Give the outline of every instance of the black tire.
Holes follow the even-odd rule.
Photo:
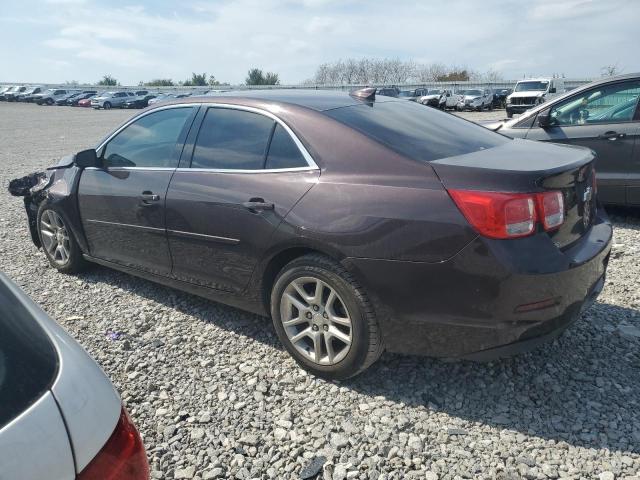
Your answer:
[[[37,230],[44,253],[52,267],[56,268],[59,272],[66,273],[75,273],[84,270],[87,265],[87,261],[82,257],[82,252],[72,232],[68,227],[68,222],[65,218],[64,214],[57,208],[53,206],[42,204],[39,208],[37,216]],[[51,211],[58,215],[64,223],[64,228],[68,237],[68,250],[69,254],[67,260],[62,263],[56,260],[50,252],[45,248],[46,243],[43,239],[42,227],[43,229],[42,218],[46,211]]]
[[[507,112],[507,116],[508,118],[512,118],[513,117],[513,113],[508,111]]]
[[[103,105],[103,107],[105,110],[113,108],[112,107],[112,106],[110,102],[105,102]]]
[[[309,254],[293,260],[283,268],[276,278],[271,294],[271,315],[276,332],[281,342],[289,353],[301,367],[319,377],[331,380],[343,380],[357,375],[373,364],[382,354],[384,347],[380,331],[373,308],[361,286],[342,265],[321,254]],[[290,282],[301,277],[314,277],[322,281],[338,294],[351,319],[351,344],[345,357],[337,363],[330,365],[322,365],[311,360],[299,352],[288,337],[281,319],[280,305],[282,296]]]
[[[46,103],[49,107],[50,106],[54,104],[54,100],[52,98],[48,98],[46,101]]]

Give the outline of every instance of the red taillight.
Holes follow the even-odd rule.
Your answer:
[[[550,230],[558,227],[564,222],[564,202],[561,192],[555,191],[529,194],[460,190],[448,190],[451,196],[458,207],[469,222],[481,235],[491,238],[502,239],[523,237],[533,233],[537,222],[541,221],[545,229]]]
[[[144,447],[139,434],[124,408],[123,408],[115,429],[108,441],[93,459],[77,477],[77,480],[149,480],[149,467]]]

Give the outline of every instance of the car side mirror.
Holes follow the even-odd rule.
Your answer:
[[[557,91],[555,87],[551,87],[549,90],[549,93],[554,94],[552,93],[556,93],[556,91]]]
[[[94,167],[100,167],[101,165],[100,159],[97,156],[96,149],[89,149],[77,152],[74,158],[74,163],[77,167],[81,168]]]
[[[550,113],[550,109],[545,110],[538,113],[537,118],[538,126],[544,129],[550,127],[552,123]]]

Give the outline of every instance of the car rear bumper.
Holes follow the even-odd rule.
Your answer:
[[[587,234],[563,251],[554,246],[546,233],[515,241],[500,241],[477,238],[451,259],[438,263],[404,262],[385,260],[348,258],[344,262],[360,280],[371,298],[382,328],[387,351],[443,357],[487,359],[514,354],[534,347],[559,335],[595,300],[602,289],[611,246],[612,227],[601,209],[598,218]]]

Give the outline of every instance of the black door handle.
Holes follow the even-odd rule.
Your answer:
[[[144,191],[140,196],[142,205],[152,205],[151,201],[152,202],[156,202],[160,200],[160,196],[149,191]]]
[[[270,210],[274,210],[274,204],[272,203],[265,202],[265,200],[261,198],[252,198],[247,202],[243,202],[242,206],[253,212],[263,211]]]
[[[617,139],[620,138],[625,138],[627,134],[623,133],[619,133],[614,131],[608,131],[603,134],[599,135],[599,137],[597,138],[603,139],[607,139],[612,141]]]

